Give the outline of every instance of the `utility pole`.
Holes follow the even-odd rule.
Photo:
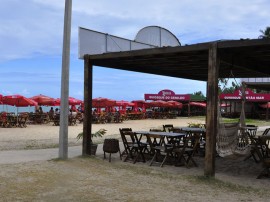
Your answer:
[[[70,52],[71,20],[72,4],[72,0],[66,0],[65,3],[64,27],[63,34],[63,42],[62,61],[62,65],[61,86],[61,93],[60,114],[60,119],[59,140],[59,158],[62,159],[67,159],[68,157],[68,125],[69,105],[68,101],[69,93],[69,78],[70,56]]]

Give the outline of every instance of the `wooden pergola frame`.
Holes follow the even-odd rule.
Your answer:
[[[91,122],[92,117],[91,114],[92,87],[93,75],[93,65],[111,68],[160,75],[197,80],[207,81],[207,102],[206,125],[206,151],[204,172],[206,176],[215,176],[215,155],[217,127],[218,93],[218,78],[225,78],[230,77],[231,73],[237,78],[243,78],[270,77],[270,39],[257,39],[253,40],[243,40],[219,41],[176,47],[168,47],[131,51],[117,52],[95,55],[84,55],[84,100],[85,106],[83,132],[83,155],[91,155],[91,131],[92,133]]]

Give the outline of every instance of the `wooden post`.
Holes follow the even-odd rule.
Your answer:
[[[190,100],[188,103],[188,117],[190,117]]]
[[[92,126],[92,83],[93,71],[93,67],[91,63],[88,55],[87,54],[84,58],[84,112],[83,131],[82,155],[91,155],[91,146],[92,138],[91,140]]]
[[[266,121],[268,121],[269,117],[269,113],[268,102],[267,103],[266,116]]]
[[[205,176],[214,176],[215,174],[215,167],[216,145],[217,126],[218,94],[218,86],[219,64],[219,60],[217,52],[217,43],[212,43],[209,49],[208,73],[207,92],[207,108],[206,131],[206,146],[205,161],[205,165],[204,172]]]

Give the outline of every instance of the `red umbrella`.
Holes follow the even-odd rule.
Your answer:
[[[133,100],[132,103],[134,103],[137,107],[141,107],[141,108],[145,107],[145,105],[147,102],[143,100]]]
[[[173,105],[173,107],[182,108],[183,104],[176,101],[169,101],[167,102]]]
[[[117,101],[106,98],[98,97],[100,98],[96,98],[92,99],[92,107],[97,108],[102,108],[116,106],[116,102]]]
[[[125,106],[123,107],[128,106],[134,106],[135,104],[134,103],[122,100],[120,101],[116,101],[116,105],[114,106]]]
[[[37,95],[30,98],[28,99],[31,99],[35,101],[40,105],[54,106],[57,105],[57,100],[51,97],[45,95],[39,94],[41,95]]]
[[[231,105],[230,104],[222,103],[221,102],[220,107],[230,107]]]
[[[190,104],[189,102],[190,106],[195,106],[202,107],[206,107],[206,103],[202,102],[190,102]]]
[[[83,103],[83,101],[72,97],[69,97],[68,99],[69,105],[79,105]],[[60,98],[57,98],[56,101],[56,105],[58,105],[59,106],[61,101]]]
[[[79,104],[83,103],[83,101],[72,97],[69,97],[68,101],[69,99],[69,105],[81,105]]]
[[[270,108],[270,102],[268,102],[264,104],[260,104],[259,106],[263,108]]]
[[[0,94],[0,104],[3,104],[2,100],[3,96],[4,95]]]
[[[27,98],[21,95],[10,95],[8,96],[3,96],[3,104],[11,105],[14,106],[19,107],[36,106],[39,104],[33,100]]]
[[[172,106],[172,105],[164,101],[158,100],[156,101],[148,102],[145,104],[149,107],[168,107]]]

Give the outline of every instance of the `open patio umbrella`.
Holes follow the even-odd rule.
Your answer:
[[[14,106],[16,106],[17,108],[17,116],[18,114],[18,107],[37,106],[39,104],[33,100],[32,100],[21,95],[16,94],[16,95],[3,96],[2,101],[3,99],[3,104]],[[17,124],[18,122],[18,115],[17,117]]]
[[[83,101],[72,97],[69,97],[68,99],[69,105],[79,105],[83,103]],[[56,100],[56,105],[54,106],[59,106],[60,104],[61,100],[62,99],[58,98]]]
[[[83,101],[75,98],[74,97],[70,97],[68,98],[69,104],[70,105],[81,105],[79,104],[83,103]]]
[[[131,102],[122,100],[120,101],[116,101],[116,105],[114,106],[120,106],[124,107],[129,106],[134,106],[135,104]]]
[[[156,100],[158,101],[154,101],[148,102],[147,101],[146,106],[151,107],[170,107],[173,105],[171,104],[161,100]]]
[[[173,107],[178,108],[182,108],[183,106],[183,104],[176,101],[168,101],[168,104],[169,102],[172,106]]]
[[[92,107],[96,108],[100,108],[111,107],[116,106],[116,100],[113,100],[106,98],[99,97],[97,98],[92,99]]]
[[[31,99],[25,97],[21,95],[16,94],[16,95],[3,96],[2,100],[3,102],[3,104],[12,105],[12,106],[21,107],[33,106],[37,106],[38,104],[37,102]]]
[[[192,106],[203,107],[205,108],[206,107],[206,103],[202,102],[191,102],[189,103],[191,107]]]
[[[3,96],[4,95],[0,94],[0,104],[3,104],[2,100]]]
[[[259,106],[263,108],[270,108],[270,102],[268,102],[264,104],[260,104]]]
[[[44,95],[41,94],[28,98],[31,99],[37,102],[39,106],[40,105],[53,106],[57,105],[57,100],[51,97]]]

